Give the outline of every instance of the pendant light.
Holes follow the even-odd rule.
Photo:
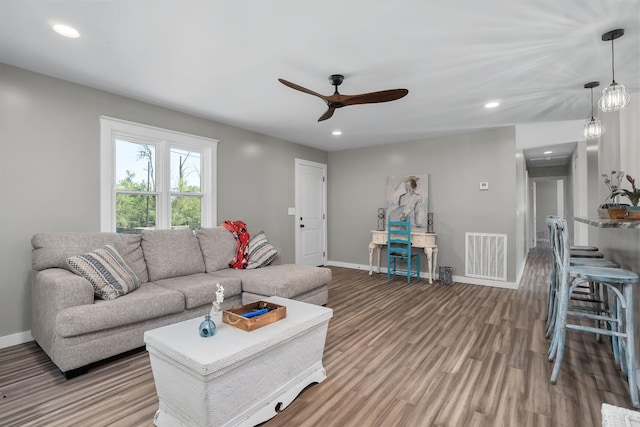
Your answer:
[[[629,94],[625,92],[625,87],[619,84],[615,81],[614,60],[614,54],[613,41],[625,34],[623,29],[615,29],[602,35],[602,41],[611,41],[612,59],[612,83],[607,88],[603,90],[602,95],[598,103],[599,106],[602,111],[607,112],[618,111],[626,107],[630,100]]]
[[[599,86],[599,82],[589,82],[584,85],[584,88],[590,89],[591,93],[591,117],[585,125],[584,130],[584,135],[586,139],[599,138],[602,134],[602,128],[601,121],[594,118],[593,89],[594,88]]]

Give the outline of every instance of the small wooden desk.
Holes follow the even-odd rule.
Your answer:
[[[437,263],[437,256],[436,233],[427,233],[423,231],[411,231],[411,242],[413,247],[419,248],[423,248],[427,258],[429,278],[429,283],[432,283],[432,279]],[[372,230],[372,239],[369,245],[369,275],[372,275],[373,269],[373,254],[375,249],[377,258],[377,268],[376,272],[380,273],[380,257],[381,247],[387,245],[388,231],[384,231]]]

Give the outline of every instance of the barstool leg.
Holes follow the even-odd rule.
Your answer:
[[[589,282],[589,288],[590,298],[597,300],[601,300],[599,289],[600,289],[600,283],[593,282]],[[599,319],[595,319],[594,326],[596,329],[600,329],[601,323]],[[596,333],[596,339],[599,344],[602,340],[601,334]],[[602,310],[602,306],[601,303],[596,303],[597,310]],[[596,314],[602,314],[601,312]]]
[[[554,360],[554,365],[550,380],[551,384],[556,384],[559,375],[564,353],[566,336],[566,324],[568,305],[568,285],[560,285],[559,294],[559,299],[557,303],[558,316],[556,320],[554,337],[550,349],[549,360]],[[567,286],[567,289],[562,289],[566,286]]]
[[[554,330],[555,323],[557,315],[557,291],[558,290],[554,289],[550,291],[552,296],[550,305],[549,310],[550,308],[550,318],[547,324],[547,329],[545,333],[545,337],[550,338]]]
[[[628,376],[628,382],[633,406],[636,408],[640,407],[640,402],[638,394],[636,375],[635,346],[634,321],[633,304],[633,285],[627,284],[624,289],[624,291],[626,302],[626,317],[625,321],[626,327],[626,351]]]
[[[609,315],[612,320],[608,323],[608,327],[611,331],[616,332],[620,332],[619,321],[619,306],[618,299],[614,292],[606,285],[606,291],[608,296],[609,306]],[[619,339],[616,335],[611,335],[611,343],[615,362],[616,366],[620,367],[620,352]]]
[[[550,338],[551,330],[553,329],[552,324],[554,320],[555,310],[554,311],[555,303],[556,279],[556,272],[555,261],[554,259],[550,277],[548,292],[548,302],[546,324],[546,330],[545,334],[546,338]]]

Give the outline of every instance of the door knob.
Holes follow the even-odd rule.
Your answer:
[[[304,228],[305,227],[304,224],[300,224],[300,228]]]

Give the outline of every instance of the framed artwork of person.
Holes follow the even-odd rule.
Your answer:
[[[402,220],[411,219],[412,228],[426,228],[428,216],[428,174],[421,174],[417,175],[397,176],[388,176],[387,183],[386,197],[387,207],[386,211],[387,215],[386,222],[391,218],[391,220]]]

